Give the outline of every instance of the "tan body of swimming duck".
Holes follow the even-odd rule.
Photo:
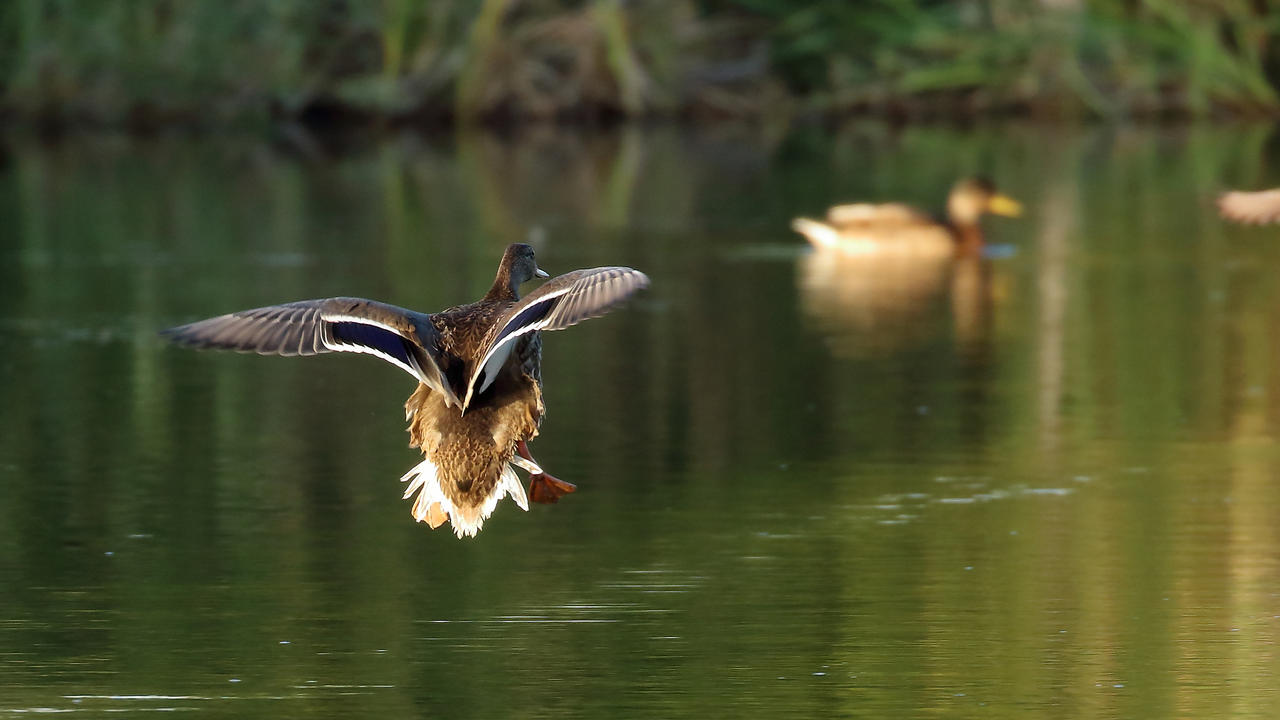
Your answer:
[[[803,217],[793,220],[792,227],[816,247],[853,254],[935,257],[976,254],[981,250],[983,239],[979,222],[983,214],[990,213],[1014,217],[1021,213],[1021,204],[997,192],[992,182],[982,178],[971,178],[958,181],[948,196],[945,222],[911,207],[901,204],[850,204],[831,207],[824,222]]]
[[[412,446],[422,450],[425,459],[401,478],[409,483],[405,498],[417,493],[411,514],[434,529],[448,520],[459,537],[474,535],[506,494],[527,511],[528,501],[553,502],[575,487],[544,472],[530,455],[526,442],[536,436],[543,413],[540,332],[561,329],[602,314],[648,284],[645,274],[625,266],[578,270],[551,279],[521,299],[519,285],[535,277],[548,277],[537,266],[532,247],[515,243],[506,249],[493,285],[481,300],[429,315],[361,298],[336,298],[302,301],[233,313],[161,331],[173,341],[186,346],[288,356],[340,352],[373,354],[410,373],[419,383],[405,404]],[[513,463],[532,473],[528,496],[514,471]]]
[[[1217,205],[1221,216],[1232,221],[1244,224],[1263,224],[1280,222],[1280,188],[1260,191],[1228,191],[1218,196]]]

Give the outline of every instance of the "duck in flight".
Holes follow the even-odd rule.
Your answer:
[[[525,511],[529,500],[551,504],[576,487],[545,472],[530,455],[527,442],[536,436],[544,411],[541,375],[541,332],[562,329],[605,313],[650,283],[645,273],[626,267],[604,267],[578,270],[550,279],[522,299],[518,288],[529,279],[549,277],[537,266],[532,246],[514,243],[506,249],[491,288],[480,300],[429,315],[366,299],[343,297],[301,301],[232,313],[160,331],[172,341],[189,347],[288,356],[349,352],[374,355],[411,374],[418,384],[405,405],[412,447],[420,448],[425,458],[400,479],[409,483],[404,498],[417,494],[411,515],[435,529],[448,520],[459,537],[475,536],[498,503],[507,494]],[[513,468],[513,463],[532,474],[527,495]]]

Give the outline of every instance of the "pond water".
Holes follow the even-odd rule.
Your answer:
[[[179,711],[213,717],[1118,717],[1272,718],[1280,701],[1280,230],[1225,226],[1210,202],[1219,188],[1280,185],[1280,153],[1264,128],[869,127],[645,129],[365,138],[84,138],[50,144],[11,136],[0,163],[0,718],[43,712]],[[544,338],[548,415],[533,449],[543,466],[580,487],[557,505],[520,510],[505,500],[474,541],[413,523],[397,479],[419,460],[404,435],[402,403],[413,387],[403,372],[365,356],[284,359],[190,351],[163,345],[155,330],[202,317],[289,300],[345,293],[430,311],[480,296],[506,243],[528,240],[551,273],[604,264],[631,264],[652,276],[653,288],[611,315]],[[839,201],[895,199],[936,206],[957,176],[986,173],[1027,207],[1023,218],[987,221],[992,250],[983,260],[901,273],[813,257],[787,223]]]

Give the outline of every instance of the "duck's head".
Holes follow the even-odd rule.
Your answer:
[[[527,244],[519,243],[512,243],[506,250],[501,264],[508,269],[508,273],[513,280],[521,284],[535,277],[542,278],[548,277],[548,273],[538,268],[533,247]]]
[[[519,287],[524,283],[534,278],[546,278],[549,274],[537,267],[534,250],[529,244],[513,243],[507,247],[499,266],[498,272],[488,297],[497,295],[509,299],[519,296]]]
[[[954,185],[948,197],[947,214],[952,224],[958,227],[975,227],[982,215],[988,213],[1011,217],[1018,217],[1022,211],[1022,205],[1006,195],[999,193],[993,183],[988,179],[981,177],[962,179]]]

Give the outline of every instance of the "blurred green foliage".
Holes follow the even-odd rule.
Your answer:
[[[12,115],[48,120],[143,124],[170,121],[216,124],[338,114],[391,119],[589,118],[656,115],[753,116],[797,110],[825,114],[876,111],[908,116],[1016,112],[1046,115],[1271,114],[1280,110],[1274,82],[1280,77],[1280,6],[1260,0],[675,0],[386,0],[366,3],[331,0],[11,0],[0,5],[0,105]]]

